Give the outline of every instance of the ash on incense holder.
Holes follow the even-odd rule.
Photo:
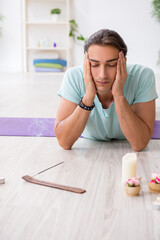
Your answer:
[[[132,177],[131,179],[126,180],[124,184],[125,184],[125,191],[128,197],[129,196],[134,197],[134,196],[138,196],[140,192],[141,186],[140,187],[140,182],[141,178]]]

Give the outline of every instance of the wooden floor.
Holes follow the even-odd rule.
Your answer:
[[[14,74],[10,73],[0,73],[0,113],[0,117],[45,117],[47,118],[56,116],[56,110],[58,105],[59,99],[57,92],[61,84],[62,77],[43,74],[42,75],[15,73]]]
[[[0,155],[0,175],[5,177],[6,183],[0,186],[0,240],[110,240],[160,240],[160,211],[152,210],[152,201],[156,199],[158,194],[149,193],[147,183],[150,179],[152,171],[160,171],[160,140],[151,140],[147,147],[144,151],[137,153],[138,157],[138,177],[142,176],[142,187],[140,195],[134,198],[126,196],[121,181],[122,157],[128,152],[133,152],[127,141],[115,141],[107,142],[93,141],[81,138],[74,145],[71,151],[64,150],[58,146],[56,138],[36,137],[4,137],[0,136],[0,143],[1,148]],[[0,83],[0,117],[55,117],[58,101],[56,94],[61,82],[61,78],[53,79],[52,75],[46,76],[42,76],[15,74],[1,74]],[[37,176],[38,179],[49,181],[57,183],[86,189],[86,193],[82,194],[78,194],[42,186],[32,184],[24,181],[21,177],[26,174],[31,175],[62,161],[65,161],[62,165],[47,171]],[[160,119],[159,112],[156,119]]]

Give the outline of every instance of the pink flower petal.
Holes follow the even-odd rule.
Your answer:
[[[155,183],[155,180],[151,180],[150,183]]]
[[[132,180],[135,181],[140,180],[136,177],[133,177]]]
[[[156,178],[158,175],[158,173],[154,171],[152,174],[152,179],[156,179]]]
[[[156,177],[156,182],[159,183],[160,183],[160,178],[158,177]]]

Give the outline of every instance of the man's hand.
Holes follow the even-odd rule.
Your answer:
[[[84,65],[84,72],[83,74],[84,80],[86,91],[85,95],[83,99],[84,103],[86,102],[86,106],[87,104],[92,105],[96,92],[96,89],[93,79],[91,72],[91,69],[89,59],[87,51],[85,54]]]
[[[115,80],[112,87],[112,93],[114,98],[118,97],[119,96],[123,96],[123,89],[127,76],[126,63],[124,55],[122,51],[119,53],[119,57],[117,65],[117,72]]]

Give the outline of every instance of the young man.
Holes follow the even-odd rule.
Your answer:
[[[158,97],[155,88],[155,80],[154,75],[151,69],[138,65],[126,65],[126,61],[127,47],[122,38],[114,31],[106,29],[102,29],[91,36],[86,44],[84,48],[85,52],[84,67],[72,67],[66,72],[60,89],[58,93],[61,99],[57,114],[55,126],[55,131],[59,144],[65,149],[70,149],[75,142],[81,135],[90,139],[107,141],[111,139],[128,139],[134,151],[139,151],[145,148],[152,136],[155,117],[155,99]]]

